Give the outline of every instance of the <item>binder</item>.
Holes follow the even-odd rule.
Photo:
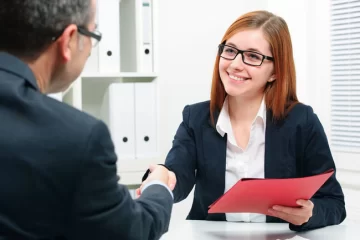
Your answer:
[[[120,17],[120,0],[102,0],[98,2],[98,6],[99,30],[102,34],[102,39],[98,45],[98,50],[99,72],[104,73],[113,73],[120,72],[120,27],[119,23]]]
[[[140,57],[140,51],[141,43],[140,38],[139,25],[141,25],[140,18],[140,11],[138,10],[142,0],[122,0],[120,4],[121,5],[120,10],[120,52],[121,72],[137,72],[140,65],[139,61]]]
[[[98,73],[99,71],[99,45],[95,46],[97,47],[92,48],[91,52],[88,58],[84,67],[83,73],[89,74],[94,73]]]
[[[328,179],[334,172],[334,169],[330,169],[324,173],[312,176],[300,178],[276,179],[265,179],[245,178],[240,180],[229,190],[211,205],[209,207],[208,213],[258,213],[267,215],[270,213],[267,211],[275,205],[278,205],[290,207],[299,207],[296,203],[297,200],[302,199],[309,200],[316,192]]]
[[[157,128],[156,99],[156,86],[155,82],[136,82],[135,85],[135,120],[136,156],[137,159],[143,159],[155,157],[157,152]]]
[[[128,160],[135,159],[135,128],[134,83],[114,83],[110,84],[104,96],[103,101],[101,108],[101,119],[108,125],[115,148],[115,151],[119,160]]]
[[[83,72],[84,73],[90,74],[91,73],[98,73],[99,71],[99,43],[97,46],[91,49],[91,52],[84,67]],[[99,23],[99,13],[98,15],[99,8],[97,3],[95,21],[97,23]]]
[[[153,72],[153,32],[152,9],[152,0],[142,0],[141,12],[142,24],[141,48],[140,57],[140,67],[139,71],[142,72]]]

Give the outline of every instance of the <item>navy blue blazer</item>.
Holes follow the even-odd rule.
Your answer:
[[[208,101],[186,106],[183,111],[183,120],[178,129],[174,138],[172,147],[166,158],[165,165],[177,175],[177,183],[174,191],[175,203],[185,199],[195,185],[193,204],[187,218],[195,220],[225,220],[225,214],[208,214],[208,206],[224,194],[225,184],[227,138],[220,135],[210,121],[210,103]],[[276,122],[272,121],[272,113],[267,110],[267,116],[265,140],[265,178],[289,178],[309,176],[322,173],[335,167],[326,136],[319,120],[310,107],[299,103],[293,107],[284,120]],[[341,223],[346,218],[344,195],[334,173],[331,178],[321,187],[311,200],[314,204],[313,215],[307,223],[300,226],[290,225],[290,229],[297,231],[308,230]],[[267,215],[267,222],[282,222],[282,220]]]
[[[165,187],[158,185],[149,186],[135,202],[132,198],[126,186],[119,185],[116,166],[116,156],[108,129],[104,123],[78,110],[45,95],[40,92],[33,73],[27,65],[13,56],[0,52],[0,216],[0,239],[140,239],[159,239],[162,234],[167,231],[171,214],[173,199]]]

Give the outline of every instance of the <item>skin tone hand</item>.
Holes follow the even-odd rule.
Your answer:
[[[297,200],[297,204],[301,207],[297,208],[280,206],[275,205],[272,209],[268,209],[271,216],[277,217],[295,225],[301,225],[309,221],[310,218],[312,217],[314,205],[310,200]]]
[[[149,181],[154,180],[151,175],[153,172],[159,170],[156,168],[164,168],[163,166],[159,165],[150,165],[149,170],[150,168],[150,173],[147,179],[141,184],[140,188],[136,189],[135,192],[137,198],[141,195],[141,191],[144,185],[146,185]],[[176,182],[176,177],[173,171],[168,171],[168,180],[167,185],[171,191],[175,188]]]

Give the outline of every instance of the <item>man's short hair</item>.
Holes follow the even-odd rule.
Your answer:
[[[71,24],[86,27],[89,23],[92,14],[91,9],[91,0],[5,0],[0,0],[0,51],[4,51],[17,56],[33,60],[39,57],[42,52],[50,45],[53,40],[60,36],[66,27]]]

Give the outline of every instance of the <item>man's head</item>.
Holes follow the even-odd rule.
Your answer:
[[[92,46],[92,42],[97,36],[92,33],[96,27],[95,21],[96,5],[96,0],[58,0],[54,1],[44,0],[0,0],[0,32],[2,33],[0,39],[0,51],[4,51],[16,56],[29,64],[33,71],[37,79],[40,89],[46,93],[57,92],[65,90],[80,74],[91,51]]]

